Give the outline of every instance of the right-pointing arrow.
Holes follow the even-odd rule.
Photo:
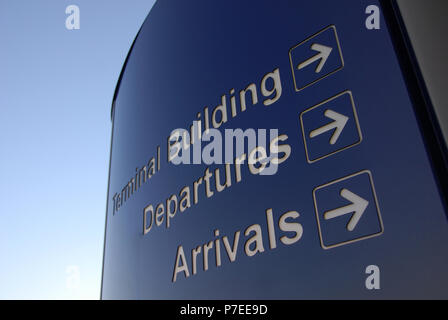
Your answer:
[[[360,197],[347,189],[341,189],[340,195],[347,200],[351,202],[351,204],[332,210],[328,211],[324,213],[324,219],[326,220],[335,218],[346,214],[353,213],[353,214],[347,226],[347,230],[353,231],[360,219],[363,214],[369,203],[368,201]]]
[[[324,115],[328,118],[332,119],[334,121],[310,132],[310,138],[313,138],[328,131],[335,129],[334,133],[330,139],[330,144],[334,145],[337,141],[349,118],[348,117],[338,113],[329,109],[325,111]]]
[[[315,70],[315,73],[319,73],[321,71],[329,56],[332,51],[332,49],[333,48],[322,45],[315,43],[311,46],[312,51],[313,50],[319,52],[319,53],[305,61],[299,64],[297,68],[299,70],[306,67],[311,64],[319,60],[321,60],[320,61]]]

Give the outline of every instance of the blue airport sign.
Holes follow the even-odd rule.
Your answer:
[[[102,284],[102,299],[332,299],[447,298],[448,276],[448,228],[443,177],[438,174],[441,161],[422,111],[426,101],[409,66],[411,60],[389,2],[340,0],[290,1],[183,1],[168,0],[156,2],[133,43],[117,85],[112,110],[113,121]],[[373,19],[365,8],[378,7],[379,29],[366,27],[366,19]]]

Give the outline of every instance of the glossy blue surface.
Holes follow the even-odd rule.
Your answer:
[[[115,103],[102,298],[194,299],[199,298],[447,298],[448,234],[447,220],[428,157],[387,27],[383,19],[380,30],[367,30],[364,26],[366,7],[377,1],[204,1],[158,1],[143,25],[126,65]],[[189,127],[206,105],[212,112],[225,94],[228,107],[232,88],[236,94],[252,83],[257,87],[258,103],[232,117],[229,110],[228,120],[220,129],[250,128],[279,129],[279,135],[287,135],[291,153],[275,175],[252,175],[246,164],[241,167],[241,181],[237,182],[233,165],[231,171],[231,186],[218,193],[212,182],[213,196],[207,197],[203,183],[199,188],[197,203],[172,217],[168,228],[165,214],[160,227],[154,224],[146,235],[143,231],[143,209],[163,203],[173,194],[180,198],[180,190],[202,177],[208,166],[212,174],[217,167],[224,182],[225,165],[173,165],[167,163],[167,139],[173,129]],[[321,247],[312,192],[315,188],[364,170],[371,171],[385,232],[378,236],[326,250]],[[302,112],[346,90],[353,93],[363,139],[359,144],[312,163],[307,161],[301,125],[299,119]],[[295,90],[289,54],[290,49],[331,25],[336,27],[344,59],[344,68],[300,91]],[[113,215],[114,194],[120,193],[140,168],[156,156],[160,145],[160,169],[124,202]],[[214,247],[209,253],[208,270],[203,270],[203,250],[197,259],[197,273],[192,275],[192,249],[217,239],[215,229],[220,231],[222,265],[216,267]],[[268,106],[262,104],[267,98],[260,93],[262,77],[278,68],[283,91],[277,101]],[[303,233],[298,241],[288,246],[279,239],[283,236],[294,237],[294,232],[280,231],[278,220],[288,211],[299,212],[299,217],[287,221],[300,223]],[[264,251],[249,257],[245,252],[244,244],[254,234],[244,235],[246,228],[255,224],[260,224]],[[376,208],[368,206],[356,232],[362,235],[378,232]],[[365,268],[373,264],[381,269],[381,290],[367,290]],[[351,180],[349,187],[372,204],[372,192],[365,175],[359,175],[360,180]],[[178,273],[176,281],[172,283],[177,251],[180,244],[184,250],[190,274]],[[348,203],[339,199],[335,195],[319,195],[319,205],[327,211]],[[349,214],[335,221],[328,232],[329,241],[345,240],[344,230],[333,230],[338,225],[345,227]],[[223,236],[232,246],[236,231],[241,231],[235,261],[230,262],[223,244]],[[272,207],[276,244],[271,250],[269,224],[265,211]],[[328,120],[311,117],[306,125],[313,129],[323,126]],[[327,149],[330,132],[322,136],[318,151]],[[355,126],[347,126],[348,137],[356,136]],[[330,69],[321,72],[328,73],[338,62],[330,62]],[[265,85],[272,89],[272,81]],[[345,142],[342,130],[341,143]]]

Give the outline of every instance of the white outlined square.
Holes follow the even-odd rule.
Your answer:
[[[350,90],[346,90],[312,107],[307,109],[300,114],[300,120],[302,135],[303,138],[307,162],[311,164],[318,161],[328,157],[342,151],[355,146],[362,142],[363,138],[355,105],[352,92]],[[351,104],[353,119],[356,125],[358,138],[352,143],[345,145],[343,145],[335,149],[331,149],[326,153],[314,158],[310,154],[310,149],[308,145],[309,142],[305,130],[304,122],[303,118],[305,114],[325,105],[337,99],[345,94],[349,94]]]
[[[294,84],[295,91],[298,92],[337,72],[343,69],[344,65],[344,61],[341,47],[339,39],[335,25],[331,25],[309,37],[293,47],[289,51],[289,55],[291,68]],[[305,45],[305,44],[310,43],[312,39],[317,37],[325,32],[331,29],[334,34],[334,40],[336,44],[338,53],[340,61],[339,66],[333,68],[320,76],[314,78],[303,84],[299,84],[299,73],[296,69],[296,65],[297,61],[294,61],[293,52],[295,49]]]
[[[321,247],[326,250],[348,244],[367,239],[379,236],[384,233],[384,227],[376,193],[371,172],[368,170],[364,170],[350,175],[330,182],[317,187],[313,189],[313,198],[316,217],[317,224]],[[380,231],[352,238],[329,245],[326,245],[321,225],[321,219],[320,217],[322,212],[319,211],[316,194],[320,189],[324,189],[328,187],[353,178],[364,174],[368,174],[372,196],[374,200],[375,207],[378,220],[379,224]]]

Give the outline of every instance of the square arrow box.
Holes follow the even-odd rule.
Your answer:
[[[344,62],[341,49],[335,25],[331,25],[303,41],[289,50],[290,61],[295,88],[295,91],[299,91],[340,70],[344,67]]]
[[[313,195],[315,210],[321,245],[323,249],[328,249],[366,239],[381,235],[384,229],[377,198],[372,178],[371,172],[367,170],[362,171],[317,187],[313,191]]]
[[[352,93],[349,91],[345,91],[310,108],[304,111],[300,115],[300,120],[306,155],[308,163],[312,163],[359,144],[362,142],[362,135]]]

